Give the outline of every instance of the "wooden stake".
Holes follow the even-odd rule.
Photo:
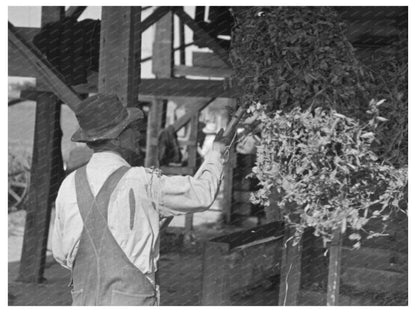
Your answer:
[[[341,229],[339,228],[334,231],[334,237],[331,243],[329,251],[330,258],[329,259],[328,285],[327,294],[327,306],[335,306],[339,304],[340,279],[341,269],[341,262],[342,240]]]
[[[279,296],[279,306],[294,306],[298,305],[298,301],[300,289],[301,273],[301,264],[302,246],[302,242],[300,242],[295,246],[293,246],[293,240],[287,241],[295,234],[295,230],[286,225],[285,230],[284,244],[282,252],[282,258],[280,279]]]

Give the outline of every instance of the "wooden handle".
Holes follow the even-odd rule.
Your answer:
[[[226,130],[224,132],[223,136],[227,136],[231,134],[232,131],[234,131],[238,124],[245,114],[245,111],[246,109],[242,107],[239,107],[235,114],[233,116],[230,122],[227,126]]]

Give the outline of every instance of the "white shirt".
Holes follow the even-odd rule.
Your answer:
[[[120,181],[111,196],[108,209],[108,222],[109,228],[115,239],[132,263],[145,274],[153,274],[157,269],[157,262],[159,258],[159,218],[203,211],[209,208],[214,201],[222,178],[223,166],[219,151],[211,151],[194,177],[188,176],[166,176],[142,167],[132,167]],[[55,259],[66,268],[71,269],[78,247],[83,225],[76,198],[74,171],[65,178],[60,187],[56,201],[56,216],[52,242],[52,249]],[[122,166],[131,166],[117,153],[109,152],[94,153],[87,166],[87,177],[94,197],[111,173]],[[129,194],[131,188],[134,192],[136,205],[133,219],[130,213]],[[133,229],[129,228],[133,221]]]

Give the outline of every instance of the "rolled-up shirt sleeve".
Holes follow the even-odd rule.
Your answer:
[[[210,151],[206,156],[202,165],[194,176],[166,176],[162,175],[159,179],[159,191],[157,195],[158,200],[159,213],[163,216],[173,216],[182,214],[198,212],[206,210],[213,204],[218,193],[223,174],[223,161],[219,152],[215,151]]]

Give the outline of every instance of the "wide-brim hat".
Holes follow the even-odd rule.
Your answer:
[[[109,95],[97,94],[86,99],[80,103],[79,110],[75,113],[80,127],[72,136],[71,140],[75,142],[92,142],[100,140],[111,139],[117,138],[124,129],[132,122],[143,118],[143,113],[139,108],[131,107],[124,107],[116,95]]]

